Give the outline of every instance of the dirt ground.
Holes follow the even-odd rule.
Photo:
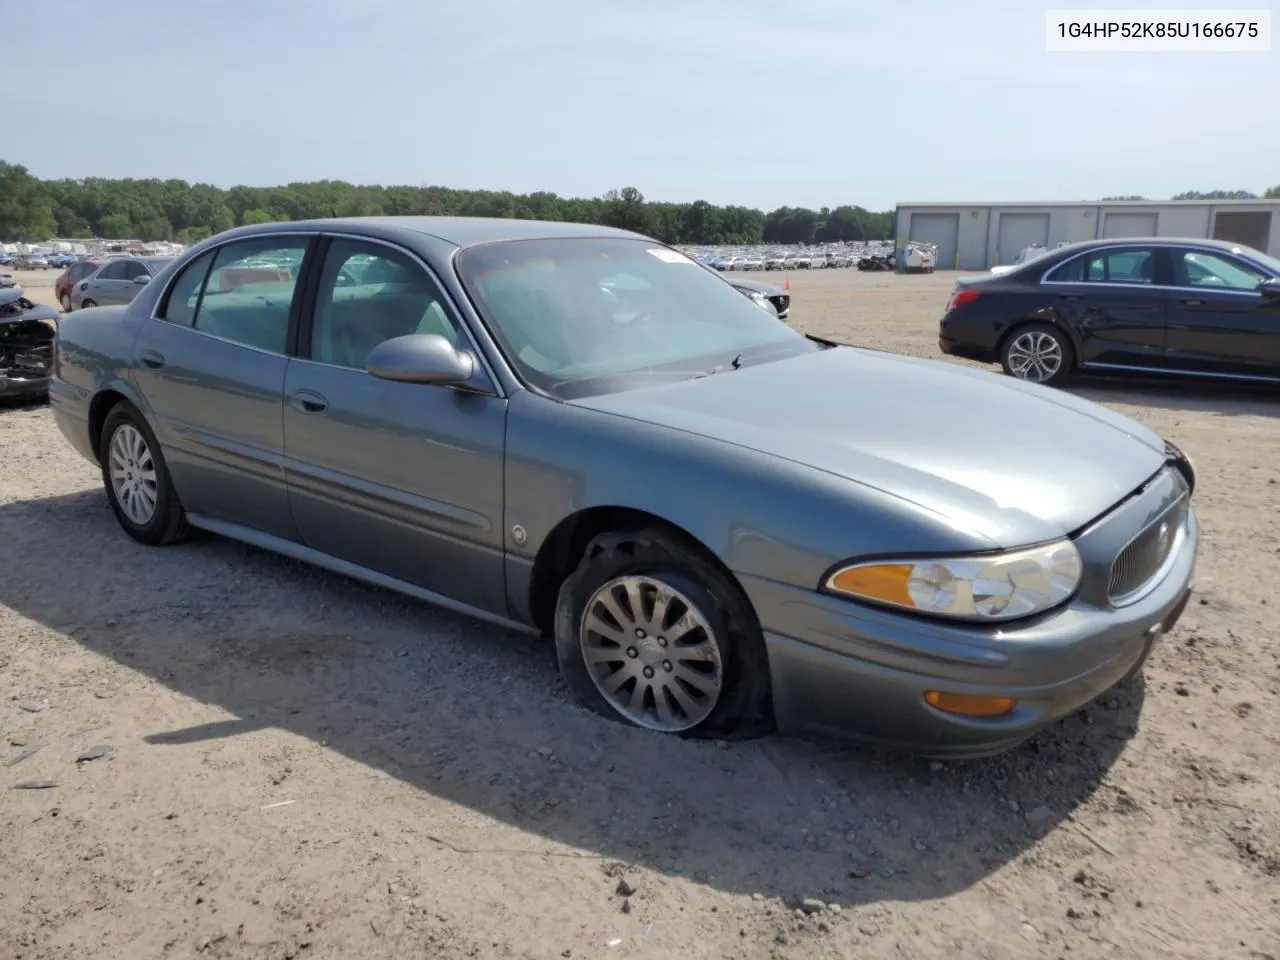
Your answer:
[[[1000,759],[948,765],[781,737],[730,746],[670,739],[599,720],[568,702],[547,646],[212,536],[164,551],[135,546],[115,525],[95,470],[69,450],[44,406],[0,409],[0,764],[41,748],[0,773],[0,957],[11,958],[656,958],[1052,957],[1279,958],[1280,941],[1280,395],[1196,385],[1091,382],[1071,388],[1141,420],[1188,451],[1201,473],[1197,503],[1204,530],[1197,599],[1139,679]],[[843,270],[792,274],[795,326],[835,338],[930,357],[952,276],[906,277]],[[27,283],[32,295],[52,303],[52,272]],[[805,897],[829,905],[810,915],[796,909]],[[40,779],[57,783],[45,789],[9,789]]]

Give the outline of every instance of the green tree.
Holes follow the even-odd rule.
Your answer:
[[[127,214],[121,213],[111,213],[102,218],[99,223],[99,231],[106,239],[133,239],[135,231],[132,222]]]
[[[13,240],[41,240],[50,238],[56,229],[52,197],[41,181],[29,174],[25,167],[0,161],[0,239]]]
[[[543,191],[522,195],[504,191],[469,191],[429,185],[358,185],[337,181],[298,182],[268,187],[238,185],[229,189],[179,180],[90,178],[40,181],[21,167],[0,162],[0,238],[42,240],[54,235],[177,239],[187,244],[244,223],[351,216],[398,215],[511,217],[614,225],[656,237],[672,244],[744,244],[881,239],[889,237],[893,214],[846,204],[819,210],[784,208],[769,212],[742,206],[716,206],[702,199],[688,203],[649,202],[636,187],[626,187],[595,198],[562,197]]]
[[[629,186],[618,190],[611,190],[604,195],[604,210],[600,221],[609,226],[641,233],[648,233],[651,225],[651,217],[643,195],[637,188]]]
[[[1257,194],[1246,190],[1214,190],[1208,192],[1190,191],[1176,195],[1171,199],[1176,200],[1243,200],[1258,199]]]

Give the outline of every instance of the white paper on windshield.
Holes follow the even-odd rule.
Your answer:
[[[672,250],[664,249],[650,248],[647,252],[664,262],[669,263],[677,263],[692,264],[694,261],[684,255]]]

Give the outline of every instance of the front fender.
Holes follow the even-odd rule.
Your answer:
[[[736,575],[770,580],[806,589],[817,589],[824,573],[835,563],[855,556],[891,553],[958,552],[991,549],[991,542],[957,529],[940,516],[897,497],[802,464],[675,429],[555,401],[521,390],[509,400],[506,450],[504,541],[513,574],[530,570],[542,544],[564,518],[593,507],[622,507],[654,515],[690,534]],[[519,588],[508,590],[514,605],[520,600]]]

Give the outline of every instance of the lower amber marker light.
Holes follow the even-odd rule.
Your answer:
[[[937,709],[954,714],[971,717],[998,717],[1007,714],[1013,710],[1016,704],[1015,699],[1004,697],[991,697],[933,691],[927,691],[924,698],[926,702]]]

